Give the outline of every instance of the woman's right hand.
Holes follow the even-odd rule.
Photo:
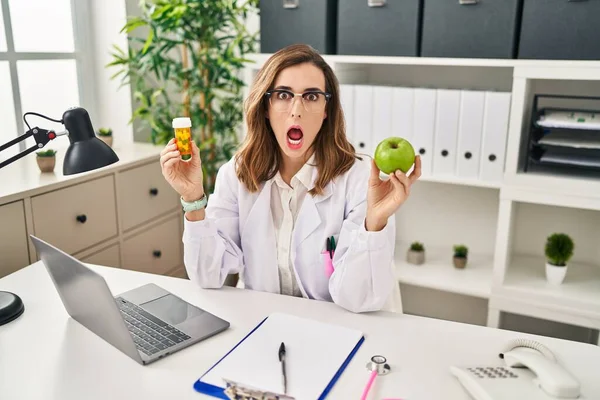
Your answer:
[[[183,161],[173,137],[160,154],[160,163],[163,175],[167,182],[182,196],[185,201],[194,201],[199,199],[204,195],[203,182],[203,177],[199,150],[194,141],[192,141],[192,155],[191,159],[187,161]]]

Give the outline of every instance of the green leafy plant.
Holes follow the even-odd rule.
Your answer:
[[[243,70],[249,61],[245,56],[256,51],[258,33],[249,33],[245,21],[251,13],[257,13],[259,0],[140,0],[141,16],[129,18],[122,31],[128,34],[129,47],[125,51],[114,45],[113,60],[106,66],[119,68],[112,78],[121,77],[122,83],[129,83],[133,89],[136,106],[131,121],[139,120],[142,128],[150,130],[151,140],[157,144],[166,144],[173,136],[172,119],[176,117],[190,117],[192,121],[192,133],[200,151],[204,176],[205,193],[212,193],[218,168],[232,157],[239,141],[243,119]]]
[[[454,251],[454,257],[461,258],[467,258],[468,254],[468,247],[467,247],[464,245],[456,245],[453,247]]]
[[[50,149],[46,149],[48,150],[44,150],[36,152],[37,156],[40,157],[54,157],[57,151]]]
[[[569,235],[562,233],[554,233],[548,237],[545,246],[545,253],[548,263],[555,266],[565,266],[572,256],[574,252],[574,244]]]
[[[424,247],[422,243],[417,241],[415,242],[413,242],[410,246],[410,250],[420,252],[420,251],[424,251]]]
[[[97,133],[100,136],[112,136],[112,129],[110,128],[100,128]]]

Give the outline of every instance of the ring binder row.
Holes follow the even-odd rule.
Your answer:
[[[501,182],[503,178],[511,99],[511,93],[498,91],[391,86],[341,83],[340,88],[340,98],[346,122],[346,134],[358,153],[372,155],[378,143],[389,136],[400,136],[408,140],[420,156],[423,176],[449,177],[468,180],[475,180],[493,183]]]
[[[226,379],[224,379],[226,386],[224,392],[227,397],[232,400],[295,400],[295,398],[287,395],[266,391],[263,391],[259,389],[253,388],[243,384]]]
[[[586,175],[590,172],[597,174],[600,169],[600,113],[597,109],[600,104],[600,97],[541,94],[535,94],[533,100],[530,127],[528,133],[526,161],[524,167],[524,173],[541,171],[551,173],[559,172],[574,176],[579,175]],[[578,107],[557,107],[553,105],[566,102],[576,103]],[[553,106],[539,106],[545,100]],[[581,105],[587,103],[586,108]]]

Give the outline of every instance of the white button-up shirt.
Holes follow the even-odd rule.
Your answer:
[[[277,247],[277,259],[281,292],[283,294],[301,297],[302,293],[298,285],[292,262],[290,253],[292,234],[300,208],[310,186],[314,167],[314,157],[313,155],[291,180],[290,185],[286,184],[283,180],[279,172],[275,175],[271,193],[271,212],[274,224]]]

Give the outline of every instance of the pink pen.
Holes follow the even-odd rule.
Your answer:
[[[328,278],[333,274],[334,270],[332,259],[328,250],[326,250],[321,253],[323,257],[324,261],[324,267],[325,273]]]

